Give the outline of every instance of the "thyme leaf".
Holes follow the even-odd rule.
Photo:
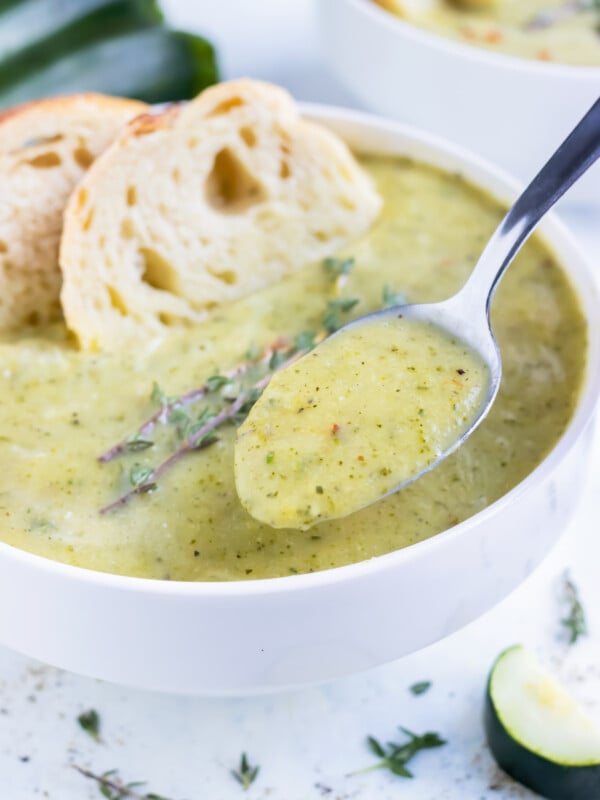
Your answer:
[[[324,259],[322,263],[327,275],[331,278],[335,280],[340,277],[349,275],[354,267],[355,261],[354,257],[342,258],[330,257]]]
[[[561,623],[568,631],[568,637],[569,644],[574,644],[579,638],[588,635],[588,630],[587,623],[584,609],[581,603],[577,587],[567,573],[564,578],[564,593],[569,612],[565,618],[561,619]]]
[[[240,783],[244,790],[248,790],[255,780],[259,772],[260,768],[258,765],[252,766],[248,760],[245,751],[241,755],[239,766],[237,770],[233,769],[229,771],[234,779]]]
[[[151,393],[150,397],[150,401],[161,406],[165,406],[169,404],[170,398],[166,394],[161,388],[156,381],[153,384]]]
[[[409,691],[415,696],[419,696],[425,693],[430,689],[432,685],[431,681],[426,680],[414,683],[409,687]]]
[[[289,355],[285,352],[280,350],[275,350],[271,355],[268,365],[269,369],[273,371],[277,370],[287,359]]]
[[[140,438],[136,436],[127,441],[124,446],[123,449],[124,452],[137,452],[145,450],[153,447],[154,443],[153,441]]]
[[[146,465],[135,463],[130,469],[129,476],[130,482],[133,487],[138,489],[147,483],[148,479],[152,476],[153,472],[152,468]]]
[[[315,346],[315,342],[317,335],[315,332],[309,331],[303,331],[295,337],[294,342],[294,346],[296,350],[310,350]]]
[[[216,374],[209,377],[206,382],[206,385],[209,392],[213,392],[217,391],[229,383],[231,379],[224,375]]]
[[[382,291],[382,297],[383,307],[386,308],[400,306],[406,304],[407,299],[405,294],[391,290],[386,284]]]
[[[400,726],[399,728],[409,739],[401,744],[390,742],[384,745],[372,736],[367,736],[367,744],[372,753],[380,759],[377,763],[351,774],[354,775],[378,769],[387,769],[395,775],[411,779],[414,775],[407,769],[406,764],[419,752],[423,750],[441,747],[447,743],[436,733],[430,731],[418,736],[407,729]]]
[[[87,734],[97,742],[101,741],[99,733],[100,729],[100,718],[98,713],[95,709],[91,709],[82,713],[76,718],[79,725]]]
[[[336,331],[342,326],[341,315],[349,312],[361,301],[357,298],[338,298],[333,300],[328,301],[327,309],[322,321],[323,326],[328,333],[332,333]]]

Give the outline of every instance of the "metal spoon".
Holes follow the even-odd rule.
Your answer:
[[[351,326],[361,325],[373,318],[402,316],[430,323],[467,344],[482,357],[489,370],[490,380],[488,393],[479,414],[456,442],[442,453],[423,470],[392,489],[388,494],[396,492],[433,468],[460,446],[473,432],[488,414],[497,394],[502,374],[501,355],[490,325],[490,307],[497,286],[518,252],[545,214],[600,156],[600,98],[595,103],[517,199],[489,240],[468,280],[458,293],[446,300],[435,303],[401,305],[363,316],[336,332],[336,336]]]

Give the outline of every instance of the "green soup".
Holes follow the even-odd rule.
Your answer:
[[[255,518],[277,528],[290,527],[306,529],[319,522],[345,516],[383,498],[389,491],[427,469],[441,454],[452,447],[480,414],[489,386],[489,371],[478,354],[434,325],[390,313],[357,324],[329,338],[298,361],[276,373],[239,430],[235,451],[236,488],[243,505]]]
[[[263,346],[283,335],[290,337],[318,328],[331,294],[331,279],[321,264],[311,264],[292,277],[221,310],[204,324],[107,355],[76,352],[62,326],[21,332],[0,342],[0,510],[4,542],[59,561],[121,574],[177,580],[229,580],[280,576],[329,568],[383,554],[433,536],[488,506],[525,477],[557,442],[573,414],[586,362],[586,325],[572,287],[551,254],[535,237],[526,245],[500,286],[493,304],[493,325],[503,353],[504,378],[492,413],[462,448],[408,488],[344,519],[327,521],[312,530],[274,529],[253,519],[243,508],[235,491],[233,463],[235,426],[221,428],[218,442],[188,455],[157,481],[157,490],[135,496],[126,506],[101,515],[99,509],[117,498],[144,469],[157,465],[175,447],[175,425],[161,425],[148,437],[153,443],[103,465],[97,457],[158,409],[151,396],[154,381],[169,395],[178,395],[237,365],[251,345]],[[340,293],[360,301],[342,314],[343,321],[382,306],[382,294],[401,293],[408,302],[440,300],[454,293],[464,282],[503,212],[497,203],[456,176],[404,160],[374,157],[362,160],[384,196],[384,212],[369,234],[346,249],[356,262]]]

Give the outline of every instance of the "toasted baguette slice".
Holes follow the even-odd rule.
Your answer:
[[[64,207],[74,187],[90,164],[126,122],[147,109],[144,103],[92,94],[83,94],[39,101],[15,108],[0,115],[0,329],[36,322],[44,322],[60,315],[59,297],[61,277],[58,261],[58,253]]]
[[[203,320],[211,309],[266,286],[315,259],[323,258],[369,228],[382,205],[371,181],[339,138],[320,126],[302,120],[289,94],[271,85],[243,79],[207,89],[192,102],[134,120],[93,165],[73,195],[66,210],[60,260],[64,280],[61,299],[67,323],[85,349],[111,349],[126,337],[162,333],[169,326],[187,325]]]

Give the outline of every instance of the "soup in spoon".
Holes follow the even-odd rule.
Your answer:
[[[238,432],[235,453],[235,474],[237,490],[244,508],[257,519],[274,527],[308,528],[318,522],[342,517],[369,505],[418,475],[455,444],[480,414],[489,386],[488,368],[475,351],[430,323],[387,313],[339,332],[294,364],[276,374]]]

